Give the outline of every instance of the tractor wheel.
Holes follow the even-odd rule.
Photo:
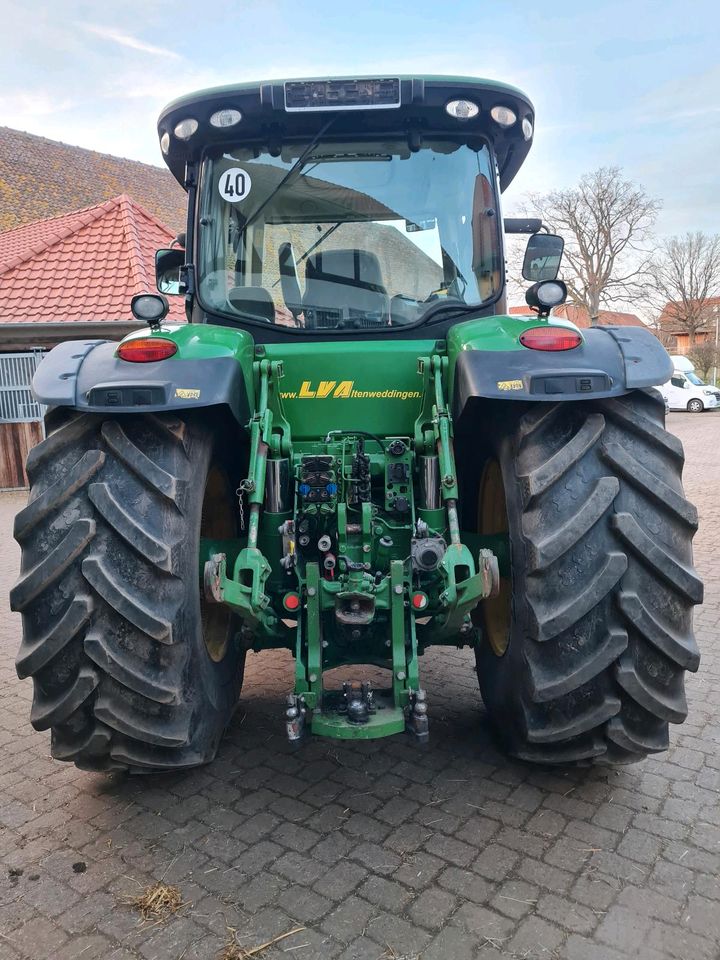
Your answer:
[[[479,484],[478,523],[481,534],[508,533],[510,544],[510,576],[503,579],[499,596],[482,604],[480,618],[482,637],[477,652],[478,677],[489,716],[512,754],[539,763],[594,762],[628,763],[668,747],[668,723],[685,720],[684,671],[698,669],[699,655],[692,629],[692,606],[701,602],[703,586],[693,569],[691,542],[697,526],[697,511],[684,497],[681,482],[682,444],[664,429],[664,405],[658,393],[638,391],[622,398],[591,403],[538,404],[490,437]]]
[[[687,403],[687,408],[688,412],[695,413],[702,413],[704,410],[704,406],[703,402],[699,399],[692,399]]]
[[[192,767],[211,760],[235,707],[242,682],[245,655],[236,642],[237,623],[227,607],[208,604],[200,593],[199,537],[223,539],[238,535],[233,494],[237,484],[237,468],[226,452],[230,445],[198,415],[129,415],[112,418],[54,410],[47,416],[48,437],[30,452],[26,466],[31,485],[29,504],[15,518],[15,536],[22,548],[21,575],[11,594],[11,608],[22,613],[23,638],[16,662],[18,676],[34,678],[31,724],[38,730],[51,729],[52,755],[84,769],[145,771]]]

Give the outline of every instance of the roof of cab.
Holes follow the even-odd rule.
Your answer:
[[[183,95],[173,100],[161,111],[159,122],[169,113],[183,106],[193,105],[201,101],[218,99],[228,95],[250,93],[266,86],[283,86],[287,83],[300,82],[313,80],[326,81],[332,80],[347,81],[374,79],[370,76],[347,76],[272,79],[258,82],[253,81],[207,88]],[[500,81],[464,76],[438,75],[395,75],[401,81],[422,81],[426,83],[435,83],[444,86],[486,90],[501,95],[505,94],[523,99],[529,103],[527,96],[518,88]]]
[[[530,149],[532,138],[525,140],[522,121],[528,119],[534,130],[534,108],[528,97],[516,87],[496,81],[470,77],[430,75],[385,75],[379,76],[359,76],[282,79],[242,83],[201,90],[175,99],[162,110],[158,122],[158,136],[168,133],[170,142],[165,161],[180,183],[184,182],[185,164],[199,159],[205,146],[242,141],[275,141],[313,136],[330,115],[334,116],[332,136],[359,133],[369,136],[408,133],[412,131],[486,137],[493,143],[498,162],[501,189],[505,189],[518,171]],[[326,83],[354,83],[373,80],[397,81],[398,103],[381,106],[330,106],[310,109],[286,108],[286,88],[291,84]],[[471,99],[481,109],[475,118],[460,121],[447,114],[444,107],[451,99]],[[243,118],[237,126],[216,129],[209,124],[209,118],[216,110],[238,108]],[[490,118],[490,110],[495,106],[510,107],[518,118],[512,127],[503,129]],[[198,120],[198,131],[186,142],[172,135],[177,122],[190,117]]]

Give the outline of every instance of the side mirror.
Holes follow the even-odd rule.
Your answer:
[[[178,248],[157,250],[155,255],[156,283],[158,290],[164,294],[175,295],[180,294],[180,271],[185,262],[185,250]]]
[[[523,263],[522,276],[533,283],[556,280],[564,248],[564,241],[561,237],[550,234],[538,233],[531,236],[528,241]]]

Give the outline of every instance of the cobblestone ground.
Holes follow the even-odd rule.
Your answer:
[[[0,959],[61,960],[216,960],[232,932],[247,951],[280,934],[304,928],[266,950],[265,959],[330,960],[525,958],[584,960],[715,960],[720,954],[720,577],[715,553],[720,529],[720,415],[674,415],[669,424],[687,445],[686,487],[703,520],[695,552],[708,597],[696,620],[703,657],[700,673],[689,678],[690,718],[674,732],[670,752],[632,767],[617,770],[547,771],[509,760],[497,751],[489,735],[469,655],[445,651],[426,656],[422,667],[432,707],[432,746],[419,752],[401,738],[366,744],[315,742],[291,754],[281,734],[282,697],[292,684],[291,660],[284,655],[251,656],[243,703],[213,765],[184,775],[111,779],[50,760],[48,735],[35,733],[29,725],[30,684],[17,681],[12,663],[19,640],[19,618],[7,612],[7,592],[16,575],[18,553],[10,534],[13,515],[25,498],[15,493],[0,496],[0,700]],[[160,878],[179,887],[186,905],[164,925],[142,925],[126,901]]]

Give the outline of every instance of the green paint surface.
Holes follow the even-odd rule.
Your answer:
[[[542,318],[529,311],[527,315],[499,315],[474,319],[456,324],[449,331],[447,337],[447,351],[449,363],[449,395],[452,396],[455,366],[459,355],[464,351],[484,351],[488,352],[511,351],[525,351],[528,355],[528,367],[542,365],[542,352],[525,348],[518,339],[522,333],[533,327],[546,326],[560,327],[566,329],[579,330],[574,324],[564,318],[556,317]]]
[[[366,723],[358,724],[349,723],[345,717],[336,713],[313,713],[309,723],[311,732],[316,735],[342,739],[376,739],[404,732],[406,728],[406,720],[404,710],[399,707],[388,707],[369,717]]]
[[[418,373],[418,358],[435,351],[436,340],[388,341],[374,340],[346,342],[269,344],[265,346],[265,355],[273,360],[282,360],[284,376],[280,383],[280,391],[286,416],[291,425],[293,438],[299,440],[323,437],[332,429],[363,430],[387,436],[411,436],[421,403],[422,379]]]
[[[436,340],[363,340],[265,344],[262,355],[270,360],[282,361],[284,375],[279,385],[285,414],[290,424],[294,441],[320,439],[332,430],[364,430],[383,436],[411,436],[421,405],[422,379],[418,372],[418,358],[443,351]],[[540,362],[542,354],[527,349],[519,343],[519,336],[530,327],[550,325],[576,330],[577,326],[562,318],[543,318],[530,314],[489,316],[461,322],[451,328],[447,337],[449,395],[451,396],[455,362],[462,351],[527,351],[529,365]],[[255,358],[255,346],[252,335],[241,329],[209,324],[166,325],[156,332],[136,331],[124,340],[148,336],[172,339],[178,346],[178,353],[168,360],[232,357],[242,366],[250,408],[254,408],[252,363]]]
[[[519,336],[529,328],[541,326],[561,327],[567,329],[578,330],[576,326],[569,321],[558,317],[542,318],[535,314],[525,315],[499,315],[474,319],[459,323],[452,327],[447,335],[448,355],[452,365],[462,350],[482,350],[493,351],[526,350],[519,341]],[[537,351],[527,351],[531,355],[537,356]]]

